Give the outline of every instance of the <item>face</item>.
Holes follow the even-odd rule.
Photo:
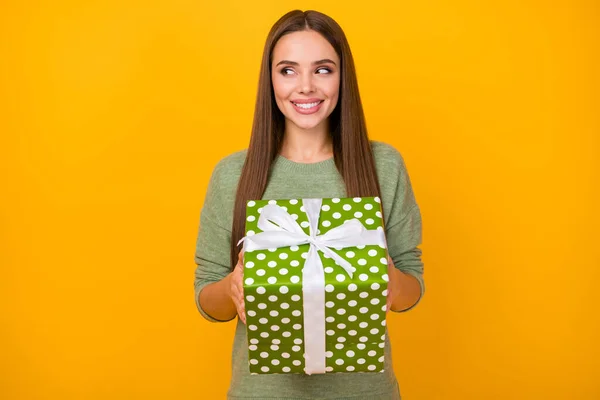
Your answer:
[[[272,56],[272,81],[276,103],[286,119],[286,126],[291,123],[303,130],[311,130],[327,126],[327,119],[336,106],[338,100],[340,80],[340,62],[337,54],[329,42],[317,32],[311,30],[290,33],[279,39],[274,48]]]

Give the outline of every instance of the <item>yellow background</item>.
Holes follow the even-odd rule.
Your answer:
[[[219,159],[248,145],[262,47],[271,24],[291,8],[316,9],[335,17],[347,33],[354,55],[371,138],[394,144],[404,155],[423,216],[426,295],[416,310],[389,318],[395,366],[404,399],[600,399],[600,345],[599,164],[600,137],[598,55],[600,8],[596,1],[373,1],[352,5],[346,2],[214,1],[3,1],[0,6],[0,398],[9,399],[222,399],[227,389],[234,323],[210,324],[201,318],[193,302],[194,250],[200,211],[211,170]]]

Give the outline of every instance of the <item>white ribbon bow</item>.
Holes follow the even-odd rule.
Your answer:
[[[377,245],[386,248],[385,233],[381,230],[369,230],[357,219],[348,220],[342,225],[332,229],[323,235],[317,235],[322,199],[302,199],[303,204],[309,223],[310,235],[306,234],[300,225],[292,217],[289,213],[279,206],[270,204],[263,207],[258,222],[258,226],[263,232],[242,238],[237,244],[244,242],[244,251],[249,251],[285,247],[304,244],[310,244],[309,252],[302,270],[303,308],[305,359],[305,371],[309,376],[313,373],[325,373],[326,369],[325,322],[325,281],[323,265],[318,250],[336,261],[337,265],[341,266],[351,278],[356,270],[348,261],[330,249],[339,248],[354,247],[364,245]]]

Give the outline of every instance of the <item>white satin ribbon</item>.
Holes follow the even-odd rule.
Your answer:
[[[357,219],[348,220],[342,225],[332,229],[323,235],[317,235],[322,199],[302,199],[303,204],[309,223],[310,235],[306,234],[302,228],[290,214],[281,207],[274,204],[269,204],[263,207],[258,222],[258,226],[263,232],[242,238],[237,244],[244,242],[244,251],[249,251],[293,246],[294,245],[310,244],[309,252],[302,270],[303,310],[305,357],[305,372],[309,375],[316,373],[325,373],[326,366],[325,325],[325,279],[323,265],[318,250],[334,260],[336,264],[342,267],[351,279],[356,269],[348,261],[330,249],[339,248],[354,247],[364,245],[379,245],[386,248],[385,233],[381,230],[369,230]]]

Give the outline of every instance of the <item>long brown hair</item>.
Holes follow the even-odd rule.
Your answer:
[[[257,97],[250,141],[237,189],[232,227],[231,256],[232,267],[237,264],[239,250],[237,243],[245,234],[245,214],[247,201],[261,199],[268,183],[271,166],[280,152],[285,128],[285,118],[278,108],[274,97],[271,76],[272,51],[281,36],[297,31],[312,30],[321,34],[334,48],[340,59],[340,83],[338,103],[329,118],[329,125],[332,137],[335,164],[345,183],[347,197],[357,197],[380,196],[380,189],[360,98],[354,63],[349,44],[341,27],[330,17],[322,13],[310,10],[306,11],[295,10],[287,13],[274,24],[269,33],[265,44],[261,65]]]

